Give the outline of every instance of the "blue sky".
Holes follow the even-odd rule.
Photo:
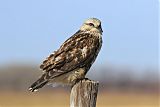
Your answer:
[[[40,64],[43,59],[47,56],[53,51],[57,49],[66,39],[76,32],[86,18],[94,17],[99,18],[102,22],[103,32],[103,46],[97,61],[96,62],[97,65],[104,65],[108,64],[119,65],[125,65],[140,68],[152,67],[154,68],[158,67],[158,0],[96,0],[98,1],[90,0],[56,0],[58,1],[50,0],[0,0],[0,64],[6,64],[12,62],[29,62],[29,61]]]

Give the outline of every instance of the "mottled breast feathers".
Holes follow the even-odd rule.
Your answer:
[[[46,72],[49,72],[49,70],[52,74],[53,76],[55,73],[55,77],[57,75],[63,74],[63,73],[71,71],[77,68],[86,67],[88,70],[94,61],[101,47],[101,38],[98,38],[101,36],[95,36],[94,34],[85,32],[78,31],[78,32],[64,42],[59,49],[52,54],[41,64],[40,68]]]

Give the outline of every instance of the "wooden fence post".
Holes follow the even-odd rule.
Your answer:
[[[73,86],[71,90],[70,101],[70,107],[96,107],[96,103],[98,90],[99,83],[91,80],[86,79],[82,79],[84,80],[81,80]]]

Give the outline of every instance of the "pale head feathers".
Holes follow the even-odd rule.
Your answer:
[[[95,18],[90,18],[85,21],[84,22],[80,29],[82,31],[86,31],[97,32],[102,34],[103,31],[101,25],[101,21],[99,19]]]

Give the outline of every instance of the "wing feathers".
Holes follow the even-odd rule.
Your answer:
[[[77,32],[77,33],[64,42],[61,47],[57,51],[53,53],[46,59],[40,67],[42,69],[46,71],[47,72],[51,72],[52,75],[56,74],[56,72],[61,71],[61,73],[69,72],[70,71],[78,67],[87,65],[87,63],[90,65],[89,63],[92,63],[92,61],[94,58],[95,54],[95,50],[100,47],[98,46],[99,42],[99,38],[96,37],[91,34],[82,32]]]

